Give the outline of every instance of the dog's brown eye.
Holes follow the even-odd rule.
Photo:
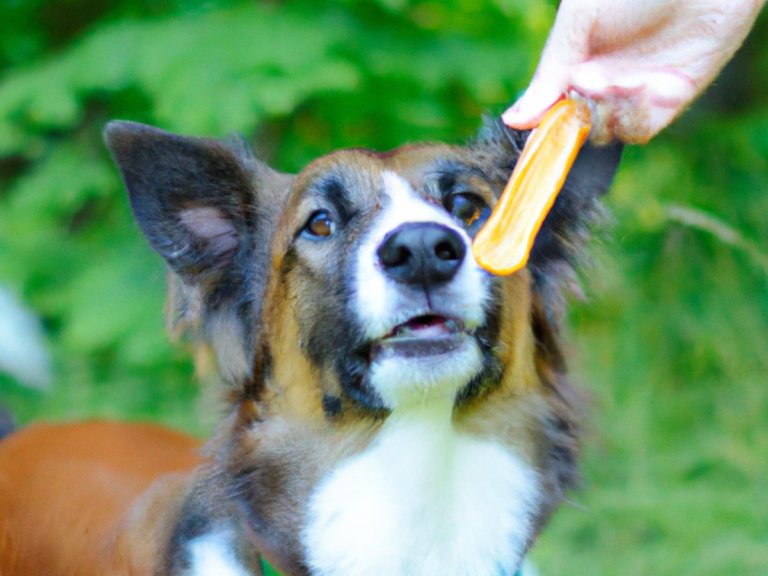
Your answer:
[[[487,220],[491,212],[490,208],[478,197],[472,194],[455,194],[450,196],[447,202],[447,208],[453,216],[463,223],[468,233],[472,238],[480,230]]]
[[[330,217],[326,211],[318,211],[311,216],[305,228],[306,231],[313,236],[324,238],[330,236],[334,230],[334,224]]]

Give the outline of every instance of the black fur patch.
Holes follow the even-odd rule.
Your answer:
[[[577,489],[580,483],[577,460],[578,452],[578,431],[573,424],[563,417],[555,416],[547,425],[547,431],[551,444],[548,456],[550,463],[549,467],[554,473],[557,484],[562,490]]]
[[[368,366],[367,356],[347,354],[337,358],[335,365],[336,371],[342,388],[349,397],[360,406],[370,411],[375,415],[379,416],[389,412],[383,400],[366,378]]]
[[[196,502],[188,501],[183,510],[179,519],[176,524],[169,540],[166,557],[169,564],[174,570],[189,569],[191,564],[188,552],[188,544],[193,540],[203,535],[211,529],[213,525],[212,517],[208,510],[201,510]]]
[[[253,369],[251,378],[241,384],[238,388],[242,395],[243,399],[258,401],[261,397],[270,378],[272,373],[273,361],[271,351],[266,343],[259,346],[259,350],[256,354],[253,363]]]
[[[321,185],[323,189],[323,195],[332,205],[335,211],[339,217],[342,223],[348,222],[352,216],[353,208],[349,195],[343,182],[336,177],[331,177]]]
[[[276,521],[276,516],[280,516],[284,511],[282,507],[285,502],[293,500],[300,495],[292,492],[294,472],[286,463],[267,457],[259,461],[257,465],[240,469],[231,479],[229,485],[230,513],[244,522],[272,553],[279,557],[283,563],[291,568],[288,573],[299,575],[310,575],[301,552],[300,533],[281,530],[277,525],[281,521],[285,522],[285,518]]]
[[[295,246],[291,244],[285,253],[281,261],[280,274],[284,277],[290,273],[294,268],[297,264],[298,260],[297,254]]]
[[[335,396],[328,394],[324,394],[322,399],[322,403],[323,409],[325,413],[328,418],[334,418],[340,414],[342,409],[342,403],[341,399]]]
[[[619,163],[622,150],[621,144],[597,148],[588,143],[583,146],[575,161],[561,191],[546,218],[534,243],[530,260],[538,270],[545,270],[549,262],[559,260],[571,263],[577,255],[576,250],[583,247],[588,226],[593,219],[598,208],[598,199],[607,192]]]

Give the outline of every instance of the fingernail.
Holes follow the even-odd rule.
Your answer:
[[[501,117],[502,121],[509,127],[522,130],[531,128],[536,126],[538,118],[541,114],[533,112],[527,104],[524,97],[503,113]]]
[[[502,121],[509,126],[513,125],[519,118],[519,105],[514,105],[506,110],[501,117]]]

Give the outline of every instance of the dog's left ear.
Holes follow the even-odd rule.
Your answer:
[[[593,146],[590,142],[586,142],[581,149],[556,200],[542,225],[541,229],[534,242],[530,257],[530,261],[535,273],[544,274],[550,268],[560,262],[575,265],[588,238],[589,229],[600,209],[599,199],[608,192],[618,168],[624,146],[620,143],[603,146]]]
[[[529,265],[535,276],[543,274],[551,267],[562,263],[573,264],[583,246],[589,226],[599,209],[599,198],[608,191],[619,165],[623,146],[619,144],[597,147],[587,142],[583,146],[574,163],[563,187],[545,220],[534,242],[529,261]],[[487,119],[473,148],[478,155],[488,176],[499,190],[503,189],[524,147],[530,131],[520,131],[509,128],[499,119]]]
[[[176,135],[156,128],[129,122],[110,122],[105,131],[105,140],[123,177],[135,217],[153,249],[163,257],[170,269],[171,305],[183,326],[196,328],[216,350],[222,372],[232,382],[249,378],[263,292],[267,283],[270,244],[274,228],[291,186],[292,177],[278,173],[256,160],[242,141],[234,138],[225,141]]]
[[[555,202],[544,221],[531,250],[528,266],[533,275],[536,290],[541,293],[548,315],[560,307],[560,286],[573,280],[573,266],[578,263],[588,239],[590,226],[601,211],[599,199],[608,191],[619,165],[623,147],[620,143],[597,147],[587,142],[581,149]],[[485,120],[484,126],[473,148],[489,178],[499,190],[503,189],[525,145],[529,132],[515,130],[508,127],[498,118]]]

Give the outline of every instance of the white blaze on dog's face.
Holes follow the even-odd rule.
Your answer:
[[[425,401],[428,397],[438,395],[452,397],[481,371],[483,364],[480,348],[471,336],[484,320],[484,306],[489,290],[488,274],[477,265],[471,251],[472,238],[466,233],[466,220],[473,217],[475,229],[486,219],[480,213],[489,211],[479,196],[469,216],[463,221],[442,206],[430,203],[416,193],[407,181],[392,171],[384,171],[381,176],[385,203],[359,246],[353,275],[354,301],[357,314],[366,336],[375,343],[371,356],[370,383],[382,398],[388,408]]]

